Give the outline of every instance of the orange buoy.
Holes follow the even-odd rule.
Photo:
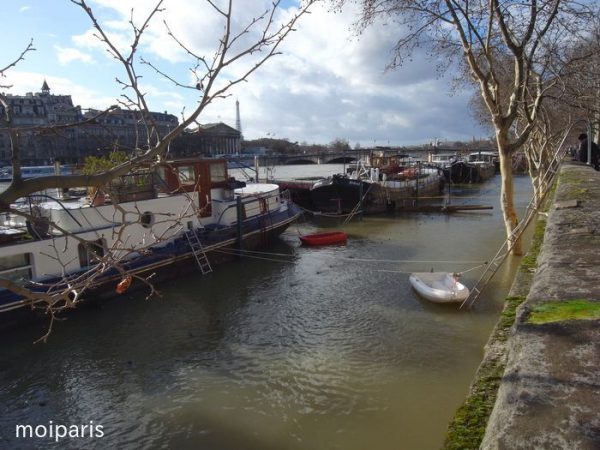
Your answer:
[[[116,288],[116,291],[118,294],[122,294],[126,292],[130,286],[132,282],[132,276],[128,275],[119,282]]]

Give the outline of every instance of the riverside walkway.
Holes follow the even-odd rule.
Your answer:
[[[600,172],[579,163],[566,162],[562,165],[555,198],[548,214],[545,233],[529,293],[517,311],[516,320],[506,346],[506,366],[481,446],[485,449],[600,449]]]

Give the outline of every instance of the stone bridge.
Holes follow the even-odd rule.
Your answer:
[[[277,165],[323,164],[342,164],[355,162],[369,155],[375,151],[387,154],[405,154],[416,157],[426,158],[429,153],[457,153],[457,148],[448,148],[438,147],[434,149],[430,147],[418,146],[420,147],[385,148],[381,147],[371,148],[352,149],[344,151],[340,151],[311,153],[301,153],[262,155],[257,156],[259,165],[263,167]],[[250,167],[254,166],[254,162],[255,156],[243,154],[238,156],[230,155],[231,162],[237,162],[241,165]]]
[[[368,148],[348,150],[343,152],[322,152],[310,154],[308,153],[302,153],[271,155],[264,155],[258,156],[260,166],[284,165],[317,164],[339,164],[355,162],[368,155],[373,151],[382,151],[395,154],[404,153],[414,155],[424,154],[425,150],[421,147],[415,149],[411,148],[394,149]],[[247,162],[254,161],[254,157],[249,156],[240,158],[240,159]]]
[[[265,155],[259,156],[259,163],[261,166],[284,165],[318,164],[340,164],[358,161],[362,156],[366,154],[365,152],[360,153],[355,151],[349,152],[334,152],[308,153],[281,154],[275,155]]]

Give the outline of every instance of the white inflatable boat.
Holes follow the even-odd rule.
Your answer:
[[[447,303],[462,302],[469,296],[469,289],[459,282],[460,275],[455,273],[439,272],[423,272],[421,273],[412,273],[409,278],[410,283],[419,295],[428,300],[438,303]]]

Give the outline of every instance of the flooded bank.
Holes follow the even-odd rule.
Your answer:
[[[55,447],[72,446],[134,448],[287,449],[399,449],[429,449],[441,446],[448,422],[467,391],[512,279],[514,264],[503,267],[472,310],[459,311],[456,306],[434,305],[418,298],[408,283],[409,271],[464,270],[463,282],[471,286],[482,272],[475,268],[492,257],[504,239],[498,192],[500,180],[498,176],[484,184],[455,189],[453,199],[494,204],[494,210],[453,214],[402,214],[358,218],[349,223],[308,217],[290,228],[266,253],[246,253],[237,261],[218,267],[213,273],[160,286],[162,297],[146,301],[142,293],[115,299],[95,309],[86,309],[57,324],[48,345],[31,344],[44,330],[34,325],[3,336],[5,344],[0,352],[0,447],[31,448],[52,442],[47,437],[28,441],[14,437],[16,424],[102,424],[104,437],[84,440],[66,440]],[[350,236],[345,246],[314,248],[300,246],[298,235],[325,229],[343,229]],[[529,180],[516,178],[516,193],[521,213],[529,201]]]

